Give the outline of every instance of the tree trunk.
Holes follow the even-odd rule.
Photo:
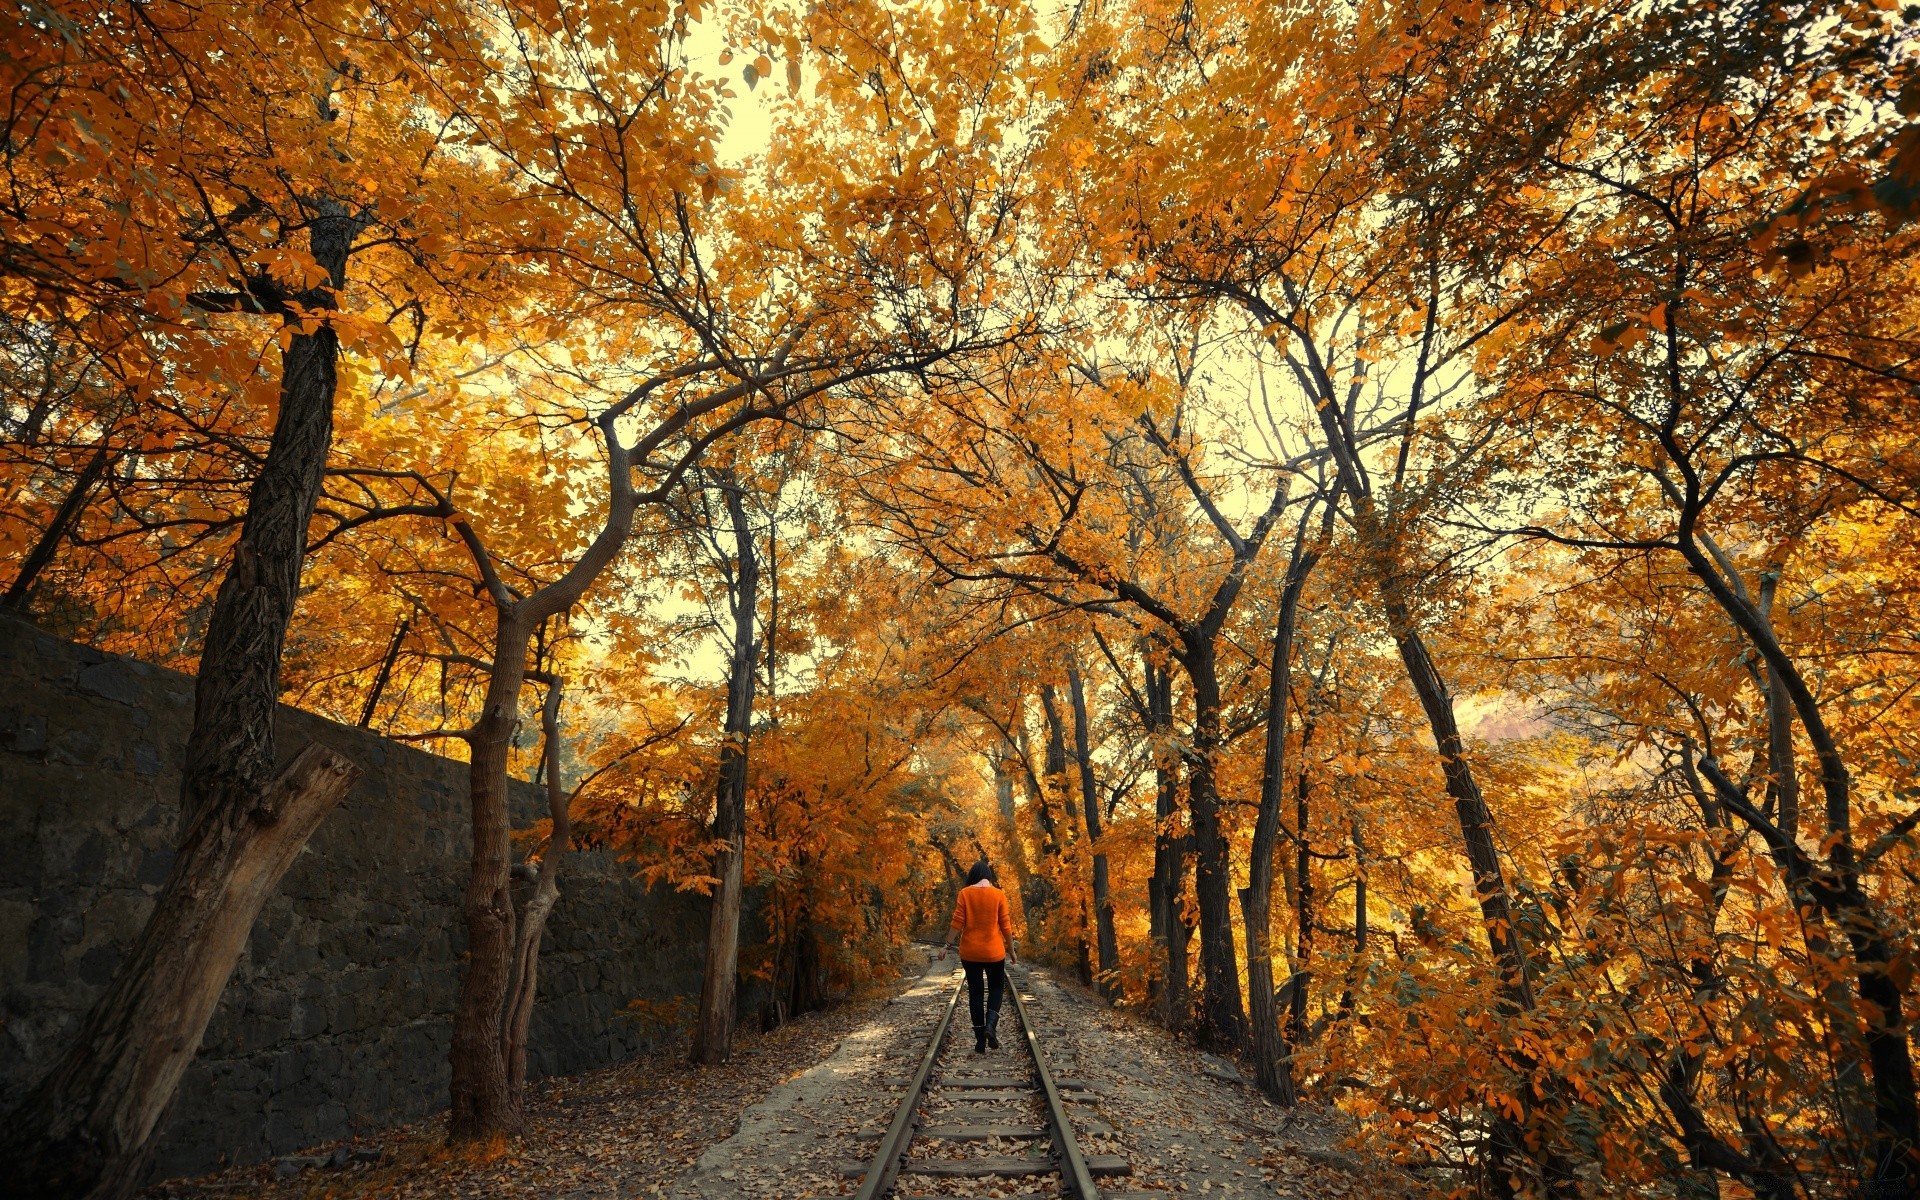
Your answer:
[[[298,852],[358,774],[350,762],[320,747],[307,747],[284,772],[275,772],[274,722],[286,630],[296,604],[308,530],[330,448],[339,343],[330,325],[307,334],[294,330],[282,355],[280,402],[267,455],[250,489],[247,516],[210,616],[199,667],[181,789],[180,852],[156,899],[153,913],[116,977],[86,1016],[76,1041],[7,1121],[0,1142],[6,1195],[99,1200],[129,1196],[144,1179],[162,1116],[196,1051],[258,911]],[[310,228],[310,251],[336,290],[342,287],[354,225],[338,206],[326,206]]]
[[[1700,546],[1693,516],[1684,516],[1679,539],[1682,557],[1722,610],[1768,663],[1769,689],[1786,693],[1819,763],[1825,814],[1826,863],[1815,888],[1823,895],[1846,896],[1846,901],[1822,903],[1854,949],[1855,986],[1865,1021],[1868,1062],[1873,1074],[1876,1161],[1899,1161],[1914,1178],[1915,1146],[1920,1143],[1920,1108],[1905,1022],[1906,972],[1896,972],[1896,939],[1886,930],[1860,882],[1851,837],[1850,780],[1841,751],[1806,680],[1781,645],[1769,621],[1723,576]],[[1771,846],[1775,854],[1806,861],[1790,841]]]
[[[1041,684],[1040,695],[1047,739],[1044,767],[1047,788],[1050,798],[1058,798],[1065,807],[1066,825],[1072,825],[1072,810],[1066,777],[1068,758],[1066,746],[1065,724],[1060,715],[1055,688],[1050,684]],[[1087,936],[1085,905],[1079,899],[1081,892],[1075,887],[1070,893],[1075,899],[1071,920],[1075,962],[1081,983],[1093,983],[1092,961]],[[1062,838],[1055,844],[1052,864],[1056,872],[1066,872],[1071,879],[1066,852],[1068,839]]]
[[[1158,985],[1159,1014],[1163,1027],[1176,1032],[1185,1027],[1190,1006],[1188,954],[1191,931],[1180,906],[1190,839],[1172,832],[1178,809],[1178,759],[1172,747],[1172,674],[1147,661],[1146,680],[1150,736],[1163,743],[1155,754],[1156,806],[1154,873],[1150,890],[1152,939],[1163,956],[1163,970],[1150,976]]]
[[[739,487],[723,482],[738,558],[733,600],[734,647],[729,676],[725,738],[721,750],[715,829],[719,848],[701,1000],[691,1054],[694,1063],[717,1065],[729,1061],[736,1018],[739,931],[744,875],[747,773],[758,643],[755,633],[758,569],[753,538]]]
[[[1301,592],[1320,554],[1298,541],[1286,574],[1272,642],[1260,800],[1249,857],[1249,884],[1245,891],[1244,912],[1252,1047],[1257,1087],[1279,1103],[1292,1106],[1298,1096],[1287,1049],[1280,1035],[1271,948],[1271,905],[1285,775],[1285,754],[1290,688],[1291,647],[1296,627]],[[1304,736],[1300,794],[1295,834],[1300,849],[1299,884],[1303,898],[1307,887]],[[1308,927],[1301,925],[1302,969]],[[1305,980],[1297,980],[1296,995],[1303,993]],[[1297,1029],[1292,1039],[1294,1048],[1301,1044]],[[1301,899],[1300,912],[1307,913],[1307,900]]]
[[[1013,878],[1014,889],[1021,897],[1024,905],[1030,890],[1030,869],[1019,832],[1014,798],[1013,777],[1007,766],[1007,759],[1013,757],[1014,751],[1009,744],[1000,757],[993,762],[993,768],[997,809],[1000,819],[1002,840]]]
[[[1354,887],[1354,960],[1339,1002],[1338,1011],[1342,1019],[1351,1016],[1354,1009],[1356,996],[1365,968],[1365,958],[1369,936],[1368,913],[1368,881],[1361,822],[1356,815],[1351,824],[1351,840],[1355,864]]]
[[[1534,1003],[1525,950],[1512,917],[1510,899],[1493,837],[1492,818],[1464,752],[1451,697],[1420,636],[1398,574],[1393,529],[1377,507],[1355,438],[1345,419],[1337,388],[1314,344],[1290,319],[1257,300],[1248,310],[1264,323],[1277,321],[1295,332],[1309,363],[1300,369],[1303,383],[1315,397],[1316,414],[1337,471],[1340,488],[1348,500],[1352,523],[1408,678],[1422,706],[1442,762],[1446,793],[1453,800],[1482,914],[1483,926],[1501,973],[1505,1000],[1515,1010],[1530,1010]],[[1529,1147],[1521,1122],[1501,1114],[1494,1121],[1487,1166],[1496,1194],[1511,1194],[1511,1177],[1525,1161],[1538,1164],[1553,1195],[1569,1194],[1573,1184],[1564,1163],[1550,1146]],[[1534,1070],[1532,1061],[1520,1061],[1522,1075]],[[1424,373],[1415,378],[1416,398],[1425,381]],[[1532,1106],[1531,1096],[1519,1096],[1523,1108]]]
[[[607,454],[609,498],[606,522],[577,562],[561,578],[521,598],[507,588],[481,538],[465,518],[456,514],[452,523],[472,556],[495,610],[494,654],[480,716],[465,735],[470,745],[469,796],[472,848],[463,908],[469,936],[467,959],[455,1012],[450,1051],[449,1143],[484,1141],[518,1133],[522,1123],[508,1084],[505,1006],[514,966],[515,916],[511,895],[511,816],[509,806],[509,756],[533,633],[543,622],[575,605],[625,544],[638,503],[631,481],[631,451],[618,440],[612,409],[598,419]]]
[[[1113,908],[1111,900],[1108,856],[1100,846],[1102,834],[1100,807],[1091,758],[1088,712],[1083,679],[1076,664],[1069,663],[1070,698],[1075,721],[1075,753],[1079,769],[1083,805],[1092,855],[1092,885],[1098,952],[1098,983],[1101,994],[1111,1001],[1120,998],[1118,979],[1119,959]]]
[[[1307,768],[1306,756],[1315,730],[1315,723],[1310,713],[1302,721],[1301,750],[1302,759],[1296,778],[1296,929],[1295,987],[1292,993],[1287,1018],[1287,1040],[1295,1048],[1304,1044],[1307,1037],[1307,1011],[1312,975],[1314,903],[1315,896],[1312,880],[1312,858],[1308,836],[1310,824],[1310,778]]]
[[[1230,849],[1220,821],[1214,769],[1220,745],[1220,692],[1211,640],[1197,639],[1186,642],[1182,659],[1194,687],[1195,712],[1192,760],[1189,769],[1189,802],[1194,834],[1196,899],[1198,903],[1202,986],[1196,1033],[1203,1047],[1234,1052],[1245,1046],[1247,1025],[1241,994],[1233,932]]]
[[[1494,839],[1492,818],[1468,762],[1449,693],[1404,606],[1392,600],[1387,606],[1391,631],[1411,683],[1422,706],[1441,757],[1446,791],[1454,803],[1489,942],[1501,966],[1506,997],[1517,1010],[1530,1010],[1534,1004],[1526,956],[1512,915],[1509,895]]]
[[[408,615],[397,627],[364,703],[361,715],[357,723],[359,728],[369,728],[404,643],[411,624],[412,617]]]
[[[23,613],[27,611],[32,590],[41,573],[53,560],[59,546],[84,510],[95,488],[116,459],[103,439],[80,472],[74,483],[49,521],[48,525],[27,555],[0,601],[0,611]]]
[[[1015,707],[1014,747],[1022,768],[1023,782],[1041,831],[1040,860],[1028,873],[1026,890],[1022,893],[1023,917],[1030,934],[1047,927],[1056,895],[1051,874],[1059,853],[1056,825],[1044,787],[1032,770],[1029,739],[1026,729],[1025,700],[1023,696]]]
[[[260,909],[313,833],[359,775],[359,767],[327,748],[311,744],[243,810],[230,806],[207,814],[189,831],[149,920],[111,986],[92,1008],[70,1051],[12,1115],[3,1139],[7,1197],[108,1199],[133,1195],[144,1181],[162,1119],[198,1046]]]
[[[570,845],[570,796],[561,783],[559,710],[564,690],[558,678],[550,680],[542,709],[543,763],[551,830],[532,893],[521,919],[513,958],[504,1026],[504,1056],[510,1105],[520,1119],[524,1120],[528,1031],[537,993],[539,955],[545,926],[560,897],[559,876]]]
[[[512,1101],[505,1059],[502,1020],[513,964],[516,918],[511,896],[511,823],[508,768],[511,739],[516,723],[533,629],[517,606],[497,611],[494,657],[481,716],[470,732],[469,796],[472,843],[469,878],[462,902],[468,934],[467,963],[456,1008],[449,1059],[451,1067],[449,1141],[479,1141],[518,1134],[523,1123]]]

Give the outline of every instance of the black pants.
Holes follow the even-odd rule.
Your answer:
[[[962,960],[968,989],[969,1006],[972,1023],[977,1030],[988,1027],[990,1017],[997,1018],[1003,999],[1006,982],[1005,959],[988,962],[974,962]]]

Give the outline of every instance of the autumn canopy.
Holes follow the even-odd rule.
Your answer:
[[[714,897],[705,991],[688,1020],[696,1062],[725,1062],[739,1021],[779,1022],[864,987],[950,911],[951,889],[977,857],[996,862],[1031,951],[1246,1068],[1276,1102],[1329,1102],[1438,1187],[1512,1196],[1908,1196],[1920,1177],[1920,1091],[1911,1041],[1920,985],[1920,8],[1886,1],[1101,0],[1059,7],[957,0],[142,0],[22,0],[0,13],[1,606],[65,637],[198,673],[177,860],[145,933],[72,1046],[0,1132],[0,1153],[34,1196],[127,1196],[262,901],[362,768],[330,750],[274,745],[271,705],[286,701],[470,763],[466,973],[452,1039],[451,1137],[486,1140],[520,1129],[542,928],[565,899],[569,847],[612,847],[650,880]],[[512,776],[547,788],[550,819],[516,829],[505,798]],[[767,981],[768,1013],[739,1013],[738,975]],[[770,938],[741,942],[744,905]]]

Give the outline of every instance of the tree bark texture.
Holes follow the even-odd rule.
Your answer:
[[[331,442],[339,344],[332,327],[323,324],[310,333],[294,332],[282,356],[280,405],[268,453],[250,490],[247,516],[228,571],[216,596],[197,672],[194,723],[186,746],[182,788],[182,830],[223,803],[247,803],[274,770],[273,717],[278,698],[281,651],[296,601],[311,518],[319,496]],[[316,220],[310,236],[312,256],[328,273],[335,289],[344,287],[345,266],[355,223],[340,210]]]
[[[1111,893],[1108,855],[1101,847],[1102,830],[1099,798],[1092,764],[1088,709],[1083,678],[1076,664],[1069,664],[1070,700],[1074,716],[1075,752],[1079,773],[1082,799],[1092,857],[1092,887],[1098,956],[1098,984],[1101,994],[1111,1001],[1119,997],[1118,981],[1119,957]]]
[[[296,603],[308,532],[330,448],[339,345],[331,326],[293,331],[282,356],[279,406],[267,454],[249,490],[248,512],[209,619],[197,675],[194,718],[186,749],[181,789],[180,850],[146,925],[111,984],[85,1017],[76,1041],[7,1121],[1,1142],[6,1195],[99,1200],[128,1196],[143,1182],[161,1119],[194,1055],[258,912],[306,841],[355,779],[358,768],[330,750],[308,746],[284,772],[275,770],[274,722],[286,630]],[[310,228],[310,251],[336,291],[342,287],[355,223],[339,206],[327,205]],[[310,295],[311,307],[331,306],[333,293]]]
[[[715,830],[719,844],[702,993],[690,1056],[695,1063],[717,1065],[729,1061],[736,1022],[739,930],[744,876],[747,774],[758,644],[755,629],[759,575],[753,538],[740,489],[728,483],[722,486],[735,538],[737,559],[732,604],[734,649],[729,671],[727,712],[720,761]]]

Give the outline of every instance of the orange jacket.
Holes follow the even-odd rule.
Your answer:
[[[996,886],[988,884],[966,886],[960,890],[951,928],[960,931],[959,956],[963,962],[995,962],[1007,958],[1007,944],[1013,937],[1006,897]]]

